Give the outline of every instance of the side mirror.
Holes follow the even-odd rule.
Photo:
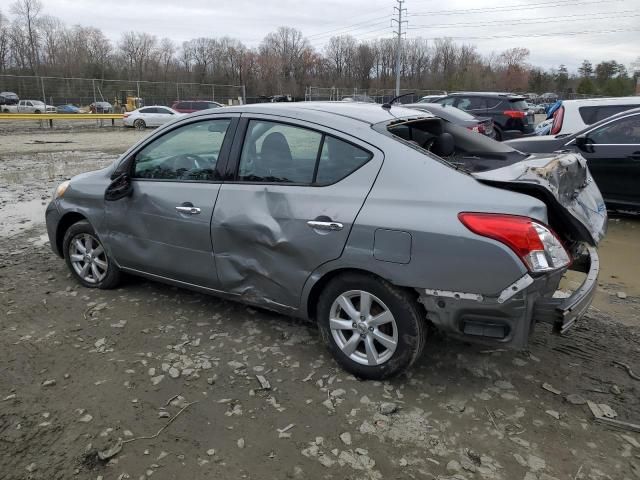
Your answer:
[[[575,141],[576,147],[582,151],[588,152],[592,152],[593,150],[591,143],[588,138],[586,134],[582,134],[575,137]]]
[[[113,179],[111,183],[105,191],[105,201],[113,201],[121,199],[131,195],[132,191],[132,184],[130,176],[128,173],[121,173]]]

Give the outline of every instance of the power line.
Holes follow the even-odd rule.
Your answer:
[[[590,20],[594,21],[610,19],[636,17],[640,15],[636,10],[628,10],[626,11],[614,12],[610,15],[595,17],[591,14],[587,14],[566,16],[544,17],[525,19],[509,19],[507,24],[512,25],[566,22],[567,18],[573,21],[581,21]],[[455,28],[464,27],[481,27],[485,26],[502,25],[506,24],[504,20],[491,21],[472,23],[433,24],[423,25],[411,25],[410,29],[428,28],[433,29]]]
[[[314,34],[307,37],[309,38],[320,37],[330,35],[335,32],[342,30],[348,30],[360,25],[363,25],[383,19],[386,21],[384,22],[379,22],[376,24],[384,23],[388,23],[389,19],[388,15],[383,17],[379,17],[365,21],[342,27],[319,33]],[[372,24],[368,26],[373,26]]]
[[[639,27],[629,29],[619,29],[596,31],[591,30],[568,32],[555,32],[532,34],[523,33],[506,35],[480,36],[466,36],[462,37],[454,36],[426,37],[417,37],[426,40],[436,40],[445,38],[453,40],[472,40],[489,39],[512,38],[528,38],[551,37],[565,37],[589,34],[605,34],[625,32],[631,32],[640,31]]]
[[[383,28],[377,28],[372,30],[361,32],[357,34],[348,34],[352,37],[357,40],[365,40],[364,36],[365,37],[375,33],[381,32],[385,32],[392,33],[392,26],[387,26]],[[311,45],[317,48],[320,48],[326,45],[330,39],[318,40],[315,39],[310,41]]]
[[[553,8],[580,5],[590,5],[619,2],[627,0],[597,0],[593,1],[569,0],[562,2],[558,2],[558,0],[553,0],[555,1],[526,5],[485,8],[445,10],[409,14],[409,16],[430,16],[428,17],[439,15],[466,15],[478,13],[488,13],[509,12],[534,9],[539,8]]]

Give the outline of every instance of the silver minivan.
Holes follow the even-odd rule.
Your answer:
[[[430,329],[435,327],[457,338],[520,348],[525,346],[536,322],[550,322],[556,332],[564,332],[587,310],[596,289],[599,266],[595,248],[605,233],[607,216],[603,201],[582,157],[574,153],[528,155],[427,113],[394,106],[349,102],[319,103],[312,102],[224,107],[179,118],[135,144],[109,167],[77,176],[59,185],[45,215],[53,252],[64,258],[75,278],[86,287],[113,288],[125,272],[317,321],[323,339],[339,364],[361,378],[381,379],[405,370],[419,357]],[[569,295],[556,295],[559,283],[568,268],[584,273],[581,286]]]

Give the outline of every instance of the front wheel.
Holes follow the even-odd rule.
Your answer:
[[[421,354],[426,338],[427,325],[422,311],[415,298],[407,291],[394,286],[385,281],[371,275],[354,273],[338,276],[330,282],[320,296],[318,306],[318,323],[323,339],[334,358],[344,369],[361,378],[379,380],[401,373],[410,367]]]
[[[143,130],[146,128],[146,124],[144,120],[140,119],[136,120],[135,120],[133,124],[134,128],[138,129],[139,130]]]
[[[63,250],[66,264],[73,275],[84,287],[106,289],[114,288],[120,281],[120,271],[113,261],[109,258],[105,249],[90,223],[86,221],[80,221],[68,228],[63,240]]]

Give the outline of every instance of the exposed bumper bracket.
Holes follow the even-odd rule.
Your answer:
[[[600,268],[599,263],[599,258],[596,249],[589,246],[588,248],[589,265],[586,278],[580,287],[576,290],[567,298],[542,298],[537,301],[535,305],[533,314],[536,321],[553,324],[554,333],[563,333],[568,329],[586,312],[590,305],[597,289],[597,280]]]

